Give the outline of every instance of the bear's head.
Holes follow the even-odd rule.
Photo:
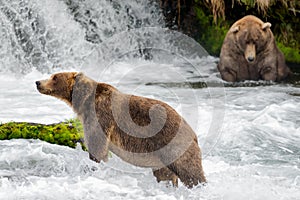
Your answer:
[[[267,22],[265,23],[258,18],[254,16],[250,15],[247,16],[239,20],[235,23],[234,23],[230,29],[230,33],[232,33],[234,37],[235,43],[239,52],[243,53],[246,60],[250,63],[255,62],[256,58],[256,57],[260,52],[264,51],[273,39],[273,35],[270,29],[271,25],[271,23]]]
[[[75,84],[76,76],[82,73],[72,72],[61,72],[63,73],[58,73],[54,74],[48,79],[44,80],[36,81],[36,85],[38,90],[40,93],[56,97],[66,102],[70,105],[72,101],[72,93],[73,87]]]

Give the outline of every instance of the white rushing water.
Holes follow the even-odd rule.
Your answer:
[[[90,160],[87,152],[82,151],[80,147],[74,149],[46,143],[38,140],[16,140],[0,141],[0,199],[146,199],[244,199],[271,200],[275,199],[298,200],[300,195],[300,89],[287,84],[273,84],[262,82],[255,87],[224,87],[216,69],[217,58],[207,56],[206,52],[191,39],[179,33],[171,32],[164,28],[163,18],[156,4],[145,1],[45,0],[0,1],[0,41],[0,122],[19,121],[35,122],[49,124],[76,117],[67,105],[57,99],[38,93],[35,87],[35,81],[46,78],[56,71],[82,71],[96,80],[112,84],[122,91],[165,101],[183,115],[196,132],[203,152],[203,165],[208,182],[206,186],[187,189],[180,183],[179,188],[166,187],[165,183],[157,183],[150,170],[129,165],[113,155],[108,162],[98,164]],[[199,88],[201,82],[206,82],[208,88]]]

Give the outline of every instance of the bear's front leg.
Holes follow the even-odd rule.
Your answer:
[[[237,73],[235,71],[228,67],[226,67],[222,70],[220,70],[221,75],[222,79],[228,82],[233,82],[237,81],[237,77],[236,79],[237,75],[236,75]]]
[[[88,146],[89,158],[94,161],[98,163],[99,163],[102,161],[107,162],[108,160],[108,140],[105,136],[90,137],[90,140]]]
[[[102,161],[106,162],[108,159],[109,138],[105,133],[96,120],[95,123],[92,123],[92,120],[90,120],[88,126],[84,126],[84,131],[85,143],[87,147],[89,154],[89,158],[94,161],[98,163]]]
[[[233,59],[232,59],[228,56],[224,56],[224,58],[220,59],[220,61],[217,66],[218,69],[221,75],[221,78],[226,81],[229,82],[233,82],[237,81],[237,70],[238,70]]]
[[[98,163],[102,162],[101,161],[101,160],[105,162],[109,161],[108,160],[108,154],[102,157],[104,158],[100,159],[99,160],[90,153],[89,154],[89,158],[94,161]]]
[[[96,158],[90,153],[89,154],[89,158],[94,161],[98,163],[100,163],[100,160],[96,160],[98,159]]]
[[[265,66],[261,68],[260,73],[262,79],[268,81],[276,81],[277,77],[277,71],[276,66],[269,65],[271,66]]]
[[[226,70],[223,74],[223,79],[227,81],[228,82],[233,82],[237,81],[237,77],[236,72],[228,68],[227,71]]]

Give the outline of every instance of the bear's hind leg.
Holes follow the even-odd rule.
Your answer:
[[[178,178],[175,174],[175,173],[171,171],[171,170],[166,167],[162,168],[161,168],[157,170],[153,170],[153,174],[156,178],[157,182],[164,181],[171,181],[173,186],[176,187],[178,187]]]
[[[200,156],[195,156],[198,158],[195,158],[191,156],[191,159],[186,159],[184,158],[189,158],[184,155],[183,156],[174,162],[170,165],[169,164],[169,169],[173,171],[179,178],[184,184],[186,187],[191,188],[199,184],[200,183],[205,183],[206,181],[203,170]]]

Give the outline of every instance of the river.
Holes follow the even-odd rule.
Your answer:
[[[192,39],[178,32],[168,30],[165,26],[162,14],[158,5],[151,1],[133,0],[129,1],[105,0],[17,0],[5,1],[1,0],[0,8],[0,122],[21,121],[49,124],[59,122],[76,117],[71,108],[57,99],[41,94],[36,90],[35,81],[49,77],[52,73],[64,71],[81,71],[95,80],[111,84],[124,92],[161,100],[172,106],[183,116],[196,132],[203,155],[203,166],[208,182],[205,186],[188,189],[179,182],[179,188],[167,187],[165,183],[157,183],[150,169],[140,168],[127,164],[114,155],[105,163],[98,164],[88,159],[88,153],[81,150],[80,145],[75,149],[51,144],[37,140],[14,140],[0,141],[0,199],[16,200],[23,199],[79,199],[213,199],[245,199],[269,200],[277,199],[295,200],[300,198],[300,88],[295,85],[260,81],[231,85],[221,80],[216,65],[218,58],[209,56],[205,50]]]

